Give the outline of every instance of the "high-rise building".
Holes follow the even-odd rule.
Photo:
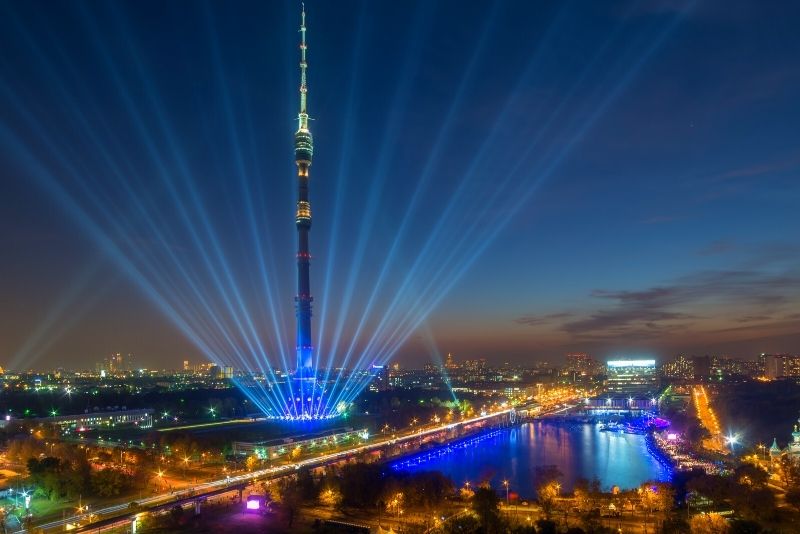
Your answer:
[[[592,376],[600,372],[600,365],[587,353],[568,353],[566,356],[566,362],[564,370],[568,375],[574,378],[582,376]]]
[[[760,353],[757,358],[757,363],[760,375],[765,377],[767,373],[766,374],[767,368],[767,355],[764,353]]]
[[[445,369],[452,370],[458,369],[460,367],[454,360],[451,353],[448,353],[444,365]]]
[[[746,377],[757,376],[760,374],[757,362],[722,356],[714,356],[711,360],[711,377],[715,380],[721,380],[738,377]]]
[[[222,376],[222,372],[221,368],[217,365],[210,365],[207,370],[207,373],[210,378],[221,378]]]
[[[800,377],[800,356],[788,354],[765,354],[765,376],[771,379]]]
[[[673,360],[662,365],[662,375],[668,378],[687,380],[691,380],[695,374],[694,365],[693,361],[683,355],[679,355]]]

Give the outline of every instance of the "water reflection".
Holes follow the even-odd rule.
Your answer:
[[[632,488],[647,480],[666,480],[670,477],[666,469],[648,453],[644,436],[612,432],[602,432],[593,425],[559,425],[537,422],[505,430],[494,436],[471,445],[411,466],[409,470],[439,470],[451,477],[458,486],[469,480],[473,484],[490,479],[494,488],[500,488],[503,479],[509,479],[512,490],[524,496],[534,497],[532,476],[534,468],[541,465],[556,465],[564,475],[561,483],[565,491],[570,491],[576,479],[598,477],[605,489],[615,485],[625,488]]]

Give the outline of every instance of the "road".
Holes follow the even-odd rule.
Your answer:
[[[471,424],[510,413],[514,408],[508,408],[457,422],[414,431],[404,435],[385,439],[339,451],[310,458],[303,459],[293,463],[259,470],[244,474],[232,476],[197,484],[187,490],[165,493],[141,499],[136,501],[142,511],[177,500],[200,496],[228,487],[234,488],[261,478],[274,478],[294,472],[303,467],[315,467],[341,460],[354,455],[379,449],[386,446],[413,440],[429,435]],[[123,515],[130,510],[128,502],[93,510],[91,522],[101,521],[119,515]],[[65,518],[33,526],[36,530],[51,531],[62,531],[68,523],[82,522],[89,518],[79,517]],[[15,532],[26,532],[24,528]]]
[[[717,417],[710,405],[710,400],[708,395],[704,386],[695,386],[693,389],[693,399],[698,418],[703,426],[712,434],[710,438],[703,440],[703,446],[708,449],[725,455],[729,452],[725,445],[724,437]]]

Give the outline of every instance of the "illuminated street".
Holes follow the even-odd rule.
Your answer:
[[[704,386],[697,386],[692,389],[693,405],[699,419],[704,428],[708,430],[710,437],[703,440],[703,446],[715,452],[726,454],[730,452],[726,445],[724,436],[722,432],[721,427],[716,415],[710,405],[710,400]]]

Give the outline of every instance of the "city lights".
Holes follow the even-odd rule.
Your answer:
[[[549,532],[680,533],[795,532],[800,518],[800,360],[797,332],[800,276],[797,127],[799,4],[730,6],[725,2],[619,0],[611,3],[497,2],[443,6],[436,2],[252,2],[11,2],[0,8],[0,402],[0,524],[10,532],[355,532],[410,533]]]

